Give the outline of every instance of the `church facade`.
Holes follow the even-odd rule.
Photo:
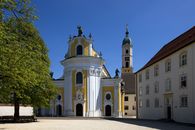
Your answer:
[[[83,34],[81,27],[78,27],[78,36],[70,37],[68,43],[68,50],[64,58],[61,62],[61,64],[64,68],[63,75],[62,77],[54,81],[54,82],[58,88],[58,95],[56,99],[50,102],[51,106],[49,110],[47,109],[40,109],[39,112],[40,115],[61,116],[74,116],[93,117],[110,116],[115,117],[119,117],[123,116],[124,112],[124,96],[122,84],[122,79],[118,75],[118,71],[116,71],[116,75],[113,79],[110,75],[105,66],[105,62],[101,54],[97,53],[93,47],[93,40],[90,34],[87,39]]]

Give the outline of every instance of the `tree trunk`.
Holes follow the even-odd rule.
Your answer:
[[[19,102],[17,97],[15,93],[14,94],[14,120],[15,122],[19,120]]]

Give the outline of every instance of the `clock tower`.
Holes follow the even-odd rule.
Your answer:
[[[132,42],[130,36],[129,38],[129,33],[127,25],[126,27],[125,38],[123,39],[122,46],[122,73],[132,73],[133,71],[132,51]]]
[[[122,61],[121,76],[122,80],[123,78],[124,86],[125,93],[124,102],[124,115],[129,116],[134,116],[136,115],[136,111],[135,106],[136,108],[135,95],[135,74],[133,72],[133,60],[132,56],[133,56],[132,50],[133,52],[132,46],[133,48],[131,38],[129,36],[129,32],[127,27],[126,25],[126,29],[125,36],[122,42]]]

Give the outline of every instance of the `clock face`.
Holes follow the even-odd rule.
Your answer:
[[[107,100],[110,100],[111,99],[111,95],[109,94],[107,94],[106,97]]]

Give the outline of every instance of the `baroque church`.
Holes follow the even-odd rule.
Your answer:
[[[125,91],[124,86],[125,84],[119,75],[119,70],[117,69],[115,73],[115,77],[112,78],[109,73],[105,66],[105,62],[101,54],[96,51],[93,47],[93,41],[91,33],[88,38],[83,34],[82,28],[78,25],[78,36],[70,37],[68,41],[68,50],[64,58],[61,62],[61,64],[64,68],[63,75],[61,78],[53,80],[58,88],[58,94],[56,99],[51,101],[49,109],[45,109],[41,108],[38,112],[38,115],[47,116],[72,116],[95,117],[107,116],[118,117],[122,117],[124,114],[124,103]],[[125,64],[131,64],[128,66],[126,66],[125,73],[127,69],[131,73],[132,62],[131,61]],[[132,49],[128,48],[129,52],[127,53],[131,54]],[[130,42],[128,42],[126,47],[130,47]],[[128,60],[132,59],[131,55]]]

